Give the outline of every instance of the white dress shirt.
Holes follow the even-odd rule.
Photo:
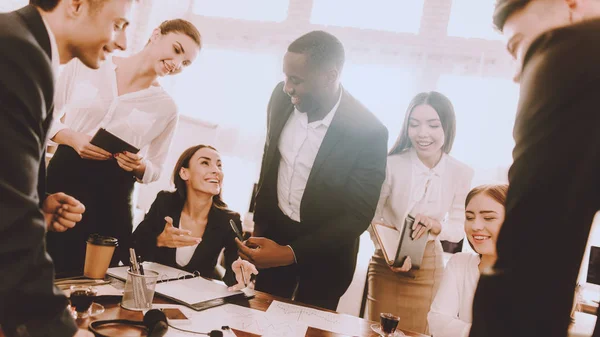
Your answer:
[[[343,90],[340,89],[340,95],[337,102],[332,109],[322,120],[308,123],[308,117],[306,113],[302,113],[295,109],[287,121],[283,129],[278,146],[281,156],[278,173],[277,194],[278,192],[278,205],[282,212],[294,221],[300,222],[300,208],[302,199],[311,170],[321,145],[340,103]]]
[[[390,155],[387,159],[386,176],[373,222],[382,221],[387,224],[395,226],[401,232],[407,214],[415,215],[420,213],[437,220],[442,224],[442,230],[439,236],[430,234],[429,240],[437,239],[458,242],[464,237],[465,203],[466,196],[469,191],[474,171],[466,165],[444,153],[438,164],[431,169],[424,165],[418,157],[414,147],[400,154]],[[377,248],[377,241],[373,240]]]
[[[140,149],[146,165],[146,170],[141,182],[146,184],[159,179],[178,120],[177,107],[173,100],[159,85],[119,96],[117,88],[116,67],[110,56],[97,70],[90,69],[76,59],[66,65],[59,77],[55,97],[55,115],[54,122],[49,132],[49,139],[53,138],[60,130],[67,128],[93,136],[99,128],[104,128],[134,146]],[[64,115],[64,121],[60,120]]]
[[[176,262],[180,267],[184,267],[189,264],[189,263],[195,252],[195,251],[199,244],[195,244],[195,245],[176,248]]]
[[[457,253],[449,260],[442,279],[439,289],[431,306],[430,312],[428,314],[428,321],[430,333],[436,337],[468,337],[472,323],[472,309],[474,296],[480,275],[478,267],[480,260],[479,255],[470,253]]]

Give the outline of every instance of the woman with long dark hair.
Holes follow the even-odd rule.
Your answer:
[[[251,275],[259,273],[252,263],[238,259],[237,246],[234,240],[236,236],[230,225],[231,219],[241,233],[242,228],[239,214],[229,210],[221,198],[221,188],[224,176],[219,153],[212,146],[198,145],[185,150],[179,158],[173,171],[173,182],[176,191],[171,192],[165,191],[159,192],[149,211],[134,232],[133,237],[136,252],[140,254],[144,260],[157,262],[193,273],[197,272],[202,276],[210,278],[220,278],[214,273],[220,253],[224,249],[226,272],[222,280],[228,285],[237,289],[244,287],[243,279],[249,280]],[[246,274],[243,278],[240,271],[242,265]]]
[[[412,237],[417,239],[426,234],[428,239],[420,269],[413,271],[409,258],[399,269],[388,266],[378,245],[369,265],[368,279],[367,318],[378,321],[381,312],[391,312],[401,317],[399,328],[427,334],[427,314],[441,280],[443,272],[442,248],[440,240],[458,242],[463,238],[464,208],[465,197],[469,190],[473,174],[473,170],[449,155],[455,137],[456,123],[454,109],[449,99],[439,92],[427,92],[416,95],[408,107],[401,132],[387,159],[386,179],[383,185],[376,213],[373,222],[382,222],[402,231],[407,214],[413,216],[415,220],[412,230]]]

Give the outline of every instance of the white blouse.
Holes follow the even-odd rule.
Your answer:
[[[472,323],[472,308],[474,296],[480,275],[478,267],[480,260],[479,255],[471,253],[457,253],[451,257],[446,267],[439,289],[431,306],[430,312],[428,314],[428,321],[430,333],[436,337],[468,337]]]
[[[55,115],[54,122],[49,132],[50,140],[61,130],[67,128],[92,136],[102,127],[141,150],[140,154],[145,158],[146,170],[141,182],[146,184],[159,179],[178,120],[177,106],[173,100],[159,85],[119,96],[117,88],[116,67],[110,56],[98,70],[88,68],[76,59],[66,65],[58,79],[55,97]]]
[[[410,149],[400,154],[388,156],[387,160],[386,177],[373,221],[375,222],[382,221],[387,224],[395,226],[400,232],[403,228],[404,220],[408,214],[415,215],[420,213],[437,220],[442,224],[442,230],[438,237],[430,233],[429,240],[437,239],[458,242],[464,238],[465,200],[470,188],[474,172],[471,168],[445,153],[435,167],[431,169],[424,165],[418,157],[414,148]],[[374,245],[378,246],[376,240]]]

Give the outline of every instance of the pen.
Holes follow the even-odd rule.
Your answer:
[[[229,222],[232,229],[240,241],[243,242],[243,237],[239,231],[235,223],[231,218]],[[247,282],[244,271],[243,264],[240,265],[242,275],[243,283],[244,281],[244,286],[247,287]]]

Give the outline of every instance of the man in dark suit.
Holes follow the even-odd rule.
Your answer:
[[[515,77],[521,83],[520,100],[514,128],[515,147],[513,152],[514,162],[509,172],[510,185],[506,202],[506,217],[497,242],[498,259],[493,270],[481,276],[474,302],[471,335],[476,337],[513,336],[566,336],[577,278],[593,218],[600,207],[600,144],[598,95],[600,91],[600,1],[570,0],[502,0],[497,3],[494,18],[495,24],[508,40],[507,48],[521,66]]]
[[[289,46],[283,62],[285,81],[277,86],[272,94],[268,107],[267,135],[255,207],[255,236],[246,241],[246,246],[239,243],[240,255],[262,269],[257,277],[256,289],[287,298],[293,298],[298,301],[334,310],[350,283],[355,269],[359,237],[367,228],[374,214],[385,175],[387,140],[387,130],[370,111],[349,94],[339,83],[344,61],[344,50],[340,41],[332,35],[321,31],[313,31],[299,38]]]
[[[44,181],[46,133],[51,122],[54,85],[54,67],[76,57],[90,67],[97,68],[107,52],[125,48],[124,30],[132,0],[32,0],[32,4],[14,12],[0,14],[0,156],[2,160],[0,167],[0,312],[0,324],[6,336],[91,336],[88,331],[78,330],[66,307],[68,303],[64,295],[53,284],[54,275],[52,262],[45,251],[45,218],[51,230],[65,230],[80,220],[83,207],[77,200],[61,193],[45,198]]]

